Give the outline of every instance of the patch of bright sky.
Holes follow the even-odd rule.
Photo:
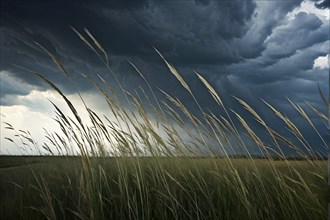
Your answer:
[[[328,69],[330,65],[330,59],[329,54],[327,55],[322,57],[318,57],[318,58],[314,60],[314,64],[313,68]]]
[[[11,106],[1,106],[1,115],[0,119],[1,123],[0,127],[1,131],[0,146],[0,154],[38,154],[38,150],[34,149],[25,148],[25,151],[17,147],[24,147],[18,138],[15,139],[15,133],[11,130],[5,129],[6,125],[2,122],[10,123],[17,131],[20,130],[28,131],[31,133],[32,137],[38,144],[40,150],[43,143],[46,141],[44,127],[50,132],[57,132],[61,134],[59,126],[53,119],[55,116],[55,109],[50,102],[46,101],[48,99],[55,103],[61,110],[65,114],[71,116],[70,111],[61,97],[54,91],[49,90],[45,91],[40,91],[34,90],[27,95],[21,95],[15,98],[19,102],[15,105]],[[67,97],[73,104],[79,113],[82,119],[87,125],[91,125],[87,114],[81,101],[77,95],[68,95]],[[83,94],[85,101],[93,106],[93,110],[99,114],[102,108],[100,98],[95,94]],[[13,139],[18,146],[4,138],[6,137]]]
[[[293,20],[295,15],[301,12],[311,13],[316,15],[318,17],[323,21],[329,22],[330,18],[330,14],[328,9],[320,9],[316,7],[315,6],[315,2],[305,0],[301,3],[300,7],[295,8],[292,12],[288,13],[287,17],[288,17],[289,20]]]
[[[45,127],[55,128],[56,127],[52,119],[44,113],[33,111],[26,106],[20,105],[16,105],[12,106],[1,106],[1,143],[0,154],[11,154],[15,155],[20,154],[38,154],[36,149],[34,147],[31,149],[28,147],[24,147],[19,138],[15,138],[16,132],[6,129],[4,122],[11,124],[17,131],[20,130],[28,131],[32,134],[32,138],[39,144],[44,140],[43,136],[44,132],[42,128]],[[9,138],[15,141],[15,144],[4,138]]]

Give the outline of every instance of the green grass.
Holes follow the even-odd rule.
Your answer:
[[[77,158],[63,158],[52,157],[26,158],[22,157],[8,158],[4,157],[2,162],[8,160],[30,164],[25,166],[15,166],[0,169],[1,177],[1,212],[2,219],[44,219],[45,215],[51,216],[49,209],[51,205],[57,219],[67,219],[78,218],[74,213],[85,219],[147,219],[325,219],[327,205],[326,161],[313,161],[313,165],[305,161],[288,161],[297,172],[302,174],[302,179],[295,175],[284,161],[275,161],[274,165],[282,178],[278,179],[270,172],[271,168],[267,160],[261,159],[254,159],[260,174],[253,172],[254,166],[249,159],[231,159],[242,183],[232,174],[225,159],[201,158],[203,159],[175,158],[112,158],[92,160],[92,172],[93,178],[91,189],[86,188],[85,181],[81,180],[83,174],[81,164]],[[296,183],[306,182],[308,189]],[[243,186],[245,194],[237,188]],[[49,204],[45,200],[50,197]],[[320,173],[323,169],[321,176],[315,175]],[[90,193],[91,198],[85,198]],[[36,159],[43,162],[36,163]]]
[[[273,220],[282,219],[294,220],[327,219],[327,165],[325,158],[301,132],[291,119],[264,100],[265,107],[271,110],[285,125],[278,130],[271,122],[267,122],[241,98],[233,97],[252,117],[248,120],[226,105],[216,91],[201,74],[196,73],[196,78],[202,82],[219,108],[219,112],[209,112],[201,107],[192,90],[172,64],[167,61],[160,52],[156,50],[169,70],[192,98],[198,108],[198,112],[189,110],[180,100],[160,89],[166,100],[159,98],[145,77],[134,64],[130,63],[146,83],[147,90],[141,88],[135,95],[125,90],[112,71],[106,52],[88,30],[84,30],[88,39],[74,29],[80,38],[99,58],[113,78],[120,91],[115,91],[112,84],[99,75],[94,77],[83,75],[97,89],[108,105],[109,115],[99,115],[91,109],[77,90],[85,108],[78,111],[65,94],[52,82],[39,73],[28,70],[47,84],[61,96],[71,111],[65,114],[54,102],[55,119],[62,132],[45,131],[47,142],[39,146],[27,131],[16,130],[10,123],[6,123],[6,128],[12,131],[15,138],[6,138],[24,150],[35,148],[41,157],[1,157],[0,168],[0,190],[1,194],[0,215],[1,219],[168,219],[269,219]],[[289,100],[292,106],[310,126],[310,131],[318,134],[324,148],[329,149],[322,135],[325,131],[319,131],[305,109]],[[51,58],[76,89],[75,84],[64,64],[45,48],[38,44],[43,51]],[[268,137],[260,136],[249,123],[254,118]],[[323,121],[328,122],[328,117],[308,103],[307,107]],[[286,157],[286,151],[294,152],[298,159]],[[288,137],[280,135],[285,128],[293,135]],[[87,121],[81,118],[81,111],[85,111],[89,117]],[[253,153],[256,148],[261,156],[258,160]],[[235,158],[231,155],[244,155],[244,158]]]

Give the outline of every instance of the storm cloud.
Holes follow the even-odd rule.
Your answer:
[[[128,60],[133,62],[145,75],[151,85],[169,91],[173,96],[178,97],[191,109],[197,108],[192,99],[171,74],[153,48],[156,47],[180,72],[192,89],[203,107],[215,112],[220,111],[192,70],[199,72],[211,83],[223,98],[227,107],[235,109],[240,108],[232,95],[239,97],[245,100],[271,122],[276,120],[266,112],[260,98],[268,101],[293,117],[304,128],[301,118],[292,112],[292,106],[288,105],[287,97],[302,105],[307,100],[325,113],[325,109],[318,92],[318,83],[324,93],[328,94],[329,65],[321,68],[314,66],[314,61],[329,54],[330,34],[329,17],[321,16],[329,7],[329,0],[319,1],[264,1],[242,0],[230,1],[208,0],[173,1],[153,1],[149,0],[133,1],[14,1],[2,1],[1,14],[1,94],[0,105],[5,106],[24,105],[29,106],[34,104],[18,102],[17,97],[29,95],[33,90],[45,91],[50,88],[27,71],[16,66],[39,72],[57,84],[62,89],[69,94],[77,92],[52,61],[35,42],[41,44],[60,59],[70,73],[79,90],[86,93],[93,92],[93,87],[82,77],[81,73],[93,76],[100,74],[113,83],[112,77],[98,58],[79,38],[70,28],[71,26],[80,31],[87,27],[109,53],[111,67],[126,90],[135,91],[144,82],[129,64]],[[324,130],[322,122],[315,118],[315,123]],[[274,122],[274,126],[284,126],[279,122]],[[308,5],[306,10],[302,5]],[[241,114],[247,114],[241,109]],[[312,140],[314,134],[309,134]]]

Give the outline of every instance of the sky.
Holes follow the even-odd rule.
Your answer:
[[[286,133],[283,123],[266,108],[261,99],[267,101],[294,121],[316,149],[325,152],[317,135],[288,102],[288,98],[303,107],[310,116],[323,137],[329,138],[326,125],[305,105],[306,100],[326,115],[326,108],[319,95],[318,84],[327,98],[329,94],[330,18],[329,12],[330,0],[317,1],[311,0],[298,1],[292,0],[267,1],[249,0],[206,0],[154,1],[150,0],[122,1],[57,1],[1,0],[1,39],[0,95],[1,118],[1,154],[24,154],[4,137],[12,137],[13,133],[5,129],[3,122],[8,122],[18,129],[29,130],[38,144],[44,141],[43,128],[54,130],[58,129],[53,119],[54,109],[47,98],[65,109],[64,103],[54,90],[27,71],[18,66],[41,73],[61,88],[77,107],[83,107],[74,88],[52,61],[34,42],[41,44],[60,59],[69,71],[76,86],[93,109],[105,115],[107,111],[106,103],[100,99],[94,87],[82,77],[81,73],[93,76],[99,74],[113,83],[113,79],[93,52],[85,46],[71,28],[81,31],[86,27],[95,36],[109,54],[110,66],[119,80],[123,83],[123,87],[129,91],[137,90],[141,86],[145,86],[144,82],[128,62],[134,63],[143,73],[153,87],[162,89],[179,98],[190,109],[197,112],[197,107],[191,97],[169,71],[160,57],[153,48],[157,48],[179,71],[191,88],[203,108],[213,111],[219,111],[211,96],[196,77],[194,70],[204,76],[221,96],[226,106],[247,117],[246,113],[232,96],[239,97],[248,103],[279,131]],[[251,124],[256,124],[252,119],[248,119]],[[158,97],[162,98],[162,94],[156,93]]]

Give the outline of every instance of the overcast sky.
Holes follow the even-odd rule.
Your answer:
[[[114,80],[92,51],[81,42],[70,26],[80,31],[87,27],[109,53],[110,65],[126,90],[132,91],[144,85],[143,81],[129,64],[128,60],[134,63],[144,74],[152,86],[160,88],[179,98],[191,109],[196,108],[194,102],[170,73],[153,48],[156,47],[179,71],[190,86],[203,107],[216,111],[216,106],[201,83],[197,79],[193,69],[203,75],[222,96],[226,105],[245,115],[231,95],[244,99],[279,130],[285,128],[277,117],[272,116],[260,99],[264,99],[293,119],[315,148],[321,149],[319,140],[301,117],[295,113],[287,98],[305,107],[304,100],[308,101],[321,111],[326,112],[317,88],[318,82],[326,97],[329,93],[329,59],[330,43],[329,0],[313,1],[297,1],[293,0],[271,1],[243,0],[205,0],[153,1],[149,0],[121,1],[31,1],[5,0],[1,2],[1,49],[0,88],[1,122],[9,122],[19,129],[30,130],[37,141],[42,142],[43,126],[52,131],[54,111],[47,98],[62,106],[59,96],[45,84],[28,72],[17,68],[16,64],[39,72],[61,87],[77,106],[81,105],[72,86],[49,58],[34,42],[38,42],[60,58],[72,76],[77,86],[87,100],[97,111],[106,112],[106,104],[98,99],[95,90],[79,73],[94,75],[100,74],[110,81]],[[3,137],[12,135],[1,124],[1,154],[20,152]],[[311,117],[323,136],[328,138],[326,126],[312,113]]]

